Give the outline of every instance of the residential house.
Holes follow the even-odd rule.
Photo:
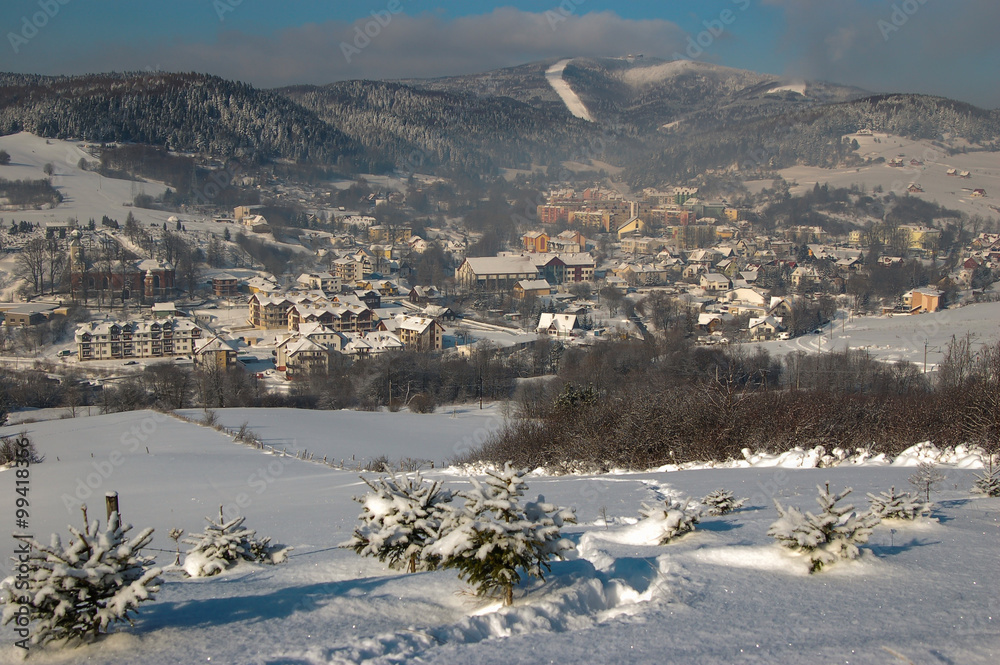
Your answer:
[[[555,337],[565,338],[574,337],[583,332],[579,324],[577,314],[542,313],[536,328],[537,333]]]
[[[937,312],[943,305],[943,292],[932,288],[918,288],[908,292],[903,295],[903,304],[908,308],[911,313]]]
[[[411,303],[418,304],[424,304],[438,300],[442,297],[441,291],[433,286],[422,286],[418,285],[413,287],[408,294],[408,298]]]
[[[284,346],[283,353],[284,364],[279,366],[283,366],[287,378],[291,380],[305,378],[311,375],[321,374],[327,374],[329,370],[332,351],[326,346],[306,337],[298,337],[289,342]]]
[[[429,317],[409,316],[400,314],[395,317],[381,320],[378,326],[379,332],[386,332],[395,334],[407,349],[418,351],[434,351],[441,350],[443,346],[444,326],[437,321]]]
[[[307,273],[300,274],[297,279],[297,284],[305,289],[312,290],[319,290],[327,294],[337,293],[341,290],[342,282],[339,276],[328,271],[323,272]]]
[[[544,232],[534,231],[529,231],[522,236],[522,240],[525,252],[548,252],[549,235]]]
[[[221,370],[225,370],[235,367],[237,363],[238,351],[230,342],[216,335],[199,341],[196,345],[194,353],[194,363],[202,369],[216,368]]]
[[[279,287],[275,281],[259,277],[255,277],[247,281],[247,286],[251,294],[262,293],[271,293],[279,290]]]
[[[700,276],[699,284],[704,290],[712,292],[719,292],[728,291],[731,287],[730,279],[725,275],[717,273],[705,273]]]
[[[814,267],[810,266],[798,266],[791,272],[791,283],[794,289],[803,288],[818,282],[821,277]]]
[[[212,283],[213,293],[216,297],[229,298],[238,295],[238,287],[239,279],[228,273],[220,273],[212,277]]]
[[[538,297],[550,295],[552,288],[548,281],[542,279],[537,280],[521,280],[514,285],[513,292],[515,297],[520,300],[530,296]]]
[[[131,358],[151,358],[194,354],[196,342],[203,338],[203,329],[186,319],[166,319],[162,321],[118,322],[92,322],[79,326],[75,335],[79,360]]]
[[[775,339],[779,332],[786,330],[783,325],[781,319],[771,316],[764,316],[766,317],[751,318],[749,322],[748,328],[750,339],[757,341],[763,341]]]
[[[368,238],[369,242],[378,243],[385,243],[392,244],[402,242],[408,242],[412,236],[412,228],[403,226],[377,225],[368,226]]]
[[[552,251],[560,254],[567,253],[578,253],[586,251],[587,242],[582,233],[574,229],[569,229],[563,231],[553,238],[550,238],[547,244],[549,248],[541,251]]]

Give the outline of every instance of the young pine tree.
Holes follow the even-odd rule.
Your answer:
[[[701,499],[701,503],[706,507],[706,511],[709,515],[716,516],[721,516],[738,509],[744,505],[747,500],[746,498],[735,500],[733,492],[720,488],[710,493]]]
[[[654,524],[659,531],[658,544],[662,545],[666,544],[676,537],[695,530],[695,526],[701,519],[701,506],[696,502],[692,504],[691,499],[686,499],[682,502],[672,498],[667,498],[663,507],[651,507],[644,503],[639,511],[643,518],[643,524]]]
[[[473,489],[458,494],[465,499],[464,508],[453,510],[443,525],[441,538],[427,549],[429,555],[440,557],[444,567],[458,569],[460,577],[476,586],[478,594],[484,596],[499,592],[505,605],[512,605],[514,588],[523,577],[544,579],[544,573],[550,571],[549,560],[574,547],[571,542],[560,537],[560,528],[564,523],[575,523],[575,512],[545,502],[541,495],[535,501],[522,504],[521,499],[526,488],[523,478],[528,470],[514,470],[508,461],[501,472],[489,472],[483,483],[471,478]]]
[[[220,518],[218,522],[206,517],[208,525],[203,533],[189,535],[181,541],[193,546],[186,554],[183,568],[190,577],[201,577],[215,575],[241,560],[272,564],[278,564],[287,560],[288,553],[292,548],[281,545],[270,545],[270,538],[257,539],[255,531],[242,527],[245,517],[239,517],[226,521],[220,505]]]
[[[821,509],[819,513],[802,512],[793,507],[784,508],[775,500],[779,518],[769,527],[768,534],[778,540],[783,547],[808,554],[810,561],[810,572],[816,572],[840,559],[854,559],[860,555],[859,545],[867,542],[873,527],[879,523],[879,517],[868,512],[857,514],[851,505],[835,505],[853,491],[849,487],[839,494],[830,494],[828,483],[826,488],[817,488],[819,492],[817,499]]]
[[[426,483],[419,473],[412,477],[381,477],[374,483],[363,479],[373,492],[354,499],[364,506],[359,518],[363,524],[355,529],[352,539],[344,545],[363,556],[373,556],[395,568],[406,568],[411,574],[419,569],[434,569],[439,561],[439,557],[426,555],[425,549],[438,538],[447,505],[452,499],[452,492],[442,489],[441,482]]]
[[[982,473],[976,474],[974,483],[973,492],[983,494],[989,497],[1000,497],[1000,466],[995,465],[992,454],[987,466]]]
[[[914,520],[918,517],[930,512],[931,504],[919,500],[919,498],[907,492],[897,494],[893,485],[888,493],[882,492],[878,495],[868,494],[870,505],[870,512],[882,519],[895,519]]]
[[[88,521],[86,507],[83,507],[84,530],[68,527],[72,536],[67,545],[63,545],[58,534],[53,534],[48,546],[33,540],[26,541],[29,552],[27,589],[16,589],[14,577],[7,578],[0,586],[0,602],[4,603],[3,625],[17,618],[19,608],[26,608],[31,625],[30,643],[37,644],[74,639],[93,641],[114,623],[125,622],[132,624],[132,616],[140,603],[152,600],[162,581],[159,577],[160,569],[153,566],[154,558],[144,556],[140,551],[152,541],[153,528],[147,528],[131,539],[126,536],[132,525],[122,525],[117,513],[112,513],[105,528],[101,530],[99,520]]]

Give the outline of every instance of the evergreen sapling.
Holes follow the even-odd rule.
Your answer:
[[[270,545],[270,538],[257,539],[255,531],[241,527],[246,517],[240,517],[226,521],[220,505],[220,517],[218,523],[207,517],[208,525],[203,533],[189,535],[181,541],[193,546],[186,554],[183,568],[190,577],[212,576],[219,573],[242,560],[270,564],[278,564],[287,560],[288,553],[292,548],[281,545]]]
[[[68,527],[72,536],[67,545],[63,545],[58,534],[52,534],[50,544],[46,546],[34,540],[25,540],[24,549],[28,551],[28,572],[27,589],[16,589],[14,576],[7,578],[0,585],[0,602],[4,603],[3,625],[15,620],[20,626],[25,607],[31,627],[30,643],[42,645],[52,641],[73,640],[93,641],[117,622],[133,623],[132,617],[140,603],[152,600],[161,583],[159,568],[154,567],[154,559],[143,555],[141,550],[152,541],[153,528],[147,528],[131,539],[127,537],[132,525],[121,525],[117,512],[112,513],[103,530],[97,520],[90,522],[83,506],[84,530]]]
[[[520,503],[526,485],[522,479],[528,470],[514,470],[508,461],[501,472],[488,472],[485,480],[470,479],[474,489],[457,494],[466,500],[464,507],[451,510],[443,525],[440,539],[427,548],[429,555],[439,557],[445,568],[458,568],[460,577],[476,586],[478,595],[485,596],[500,593],[505,606],[513,603],[513,589],[524,577],[544,579],[544,573],[550,571],[549,560],[575,547],[571,542],[560,537],[560,528],[566,523],[575,523],[575,512],[545,502],[541,495],[534,502]]]
[[[686,499],[682,502],[673,498],[667,498],[663,507],[652,507],[644,503],[639,511],[645,525],[656,525],[658,533],[658,544],[663,545],[684,534],[695,530],[695,526],[701,519],[701,506],[697,503],[692,503],[691,499]]]
[[[917,465],[917,471],[907,480],[924,494],[925,503],[930,503],[930,492],[941,482],[946,479],[946,475],[938,470],[935,464],[928,462],[922,462]]]
[[[411,477],[381,477],[374,483],[363,479],[373,492],[354,499],[364,506],[359,518],[363,524],[355,529],[352,539],[344,544],[363,556],[373,556],[397,569],[405,568],[411,573],[435,568],[441,558],[426,554],[426,548],[438,538],[447,505],[452,499],[452,492],[443,489],[440,481],[428,483],[418,473]]]
[[[995,467],[992,454],[989,460],[988,467],[981,473],[976,474],[974,483],[973,492],[983,494],[989,497],[1000,497],[1000,467]]]
[[[907,492],[897,494],[894,485],[888,493],[882,492],[878,495],[868,494],[871,514],[876,515],[882,520],[893,519],[913,520],[930,512],[932,504],[921,501],[913,495]]]
[[[849,487],[839,494],[830,494],[828,483],[825,489],[818,487],[819,495],[816,499],[821,509],[818,514],[803,512],[793,507],[784,508],[775,500],[779,519],[770,525],[768,534],[778,540],[782,546],[809,555],[810,573],[816,572],[840,559],[855,559],[861,554],[858,546],[867,542],[873,527],[879,523],[879,517],[869,512],[858,514],[851,505],[839,506],[835,505],[853,491]]]
[[[738,509],[746,503],[747,499],[743,498],[735,501],[733,493],[725,489],[720,488],[710,493],[701,499],[701,503],[706,507],[707,514],[713,516],[721,516]]]

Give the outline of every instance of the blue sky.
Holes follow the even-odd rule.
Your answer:
[[[352,2],[236,0],[111,1],[89,0],[4,0],[0,9],[0,71],[55,74],[132,70],[175,70],[207,72],[265,87],[302,83],[321,84],[343,79],[427,77],[478,72],[546,58],[634,53],[670,59],[678,54],[720,64],[793,78],[822,79],[878,91],[937,93],[993,109],[1000,106],[996,72],[1000,69],[1000,47],[994,33],[1000,22],[1000,4],[994,0],[685,0],[614,2],[602,0],[514,0],[501,4],[470,1],[383,0]]]

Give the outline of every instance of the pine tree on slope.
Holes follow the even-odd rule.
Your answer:
[[[220,517],[218,523],[207,517],[208,525],[203,533],[189,535],[181,541],[193,546],[185,555],[184,570],[192,577],[214,576],[240,560],[272,564],[278,564],[287,560],[288,553],[292,548],[281,545],[270,545],[270,538],[257,539],[255,530],[242,528],[245,516],[226,521],[220,505]]]
[[[686,498],[683,502],[673,498],[667,498],[663,507],[651,507],[644,502],[639,512],[643,517],[643,523],[649,524],[651,522],[658,523],[657,527],[660,532],[658,539],[658,544],[663,545],[681,535],[695,530],[695,526],[701,519],[701,505]]]
[[[990,497],[1000,497],[1000,467],[995,466],[991,455],[988,467],[981,473],[977,473],[975,477],[973,492],[980,493]]]
[[[913,495],[907,492],[897,494],[894,485],[888,493],[882,492],[877,496],[869,493],[870,511],[873,515],[877,515],[881,519],[895,519],[914,520],[920,516],[930,512],[932,504],[921,501]]]
[[[27,590],[15,590],[13,577],[5,579],[0,586],[0,601],[4,602],[3,624],[13,621],[19,606],[27,607],[32,629],[30,642],[42,645],[51,641],[77,639],[91,641],[107,631],[111,624],[119,622],[133,623],[132,616],[140,603],[152,600],[159,589],[161,570],[153,566],[153,558],[142,555],[141,550],[152,541],[153,528],[147,528],[129,540],[126,535],[133,527],[121,524],[117,513],[112,513],[105,528],[101,530],[99,520],[88,521],[86,507],[83,507],[84,531],[69,527],[72,538],[64,547],[58,534],[53,534],[48,547],[34,540],[28,541],[30,573]]]
[[[363,556],[373,556],[395,568],[406,567],[411,574],[419,569],[434,569],[440,561],[439,557],[426,555],[425,549],[438,538],[446,506],[452,499],[452,492],[443,489],[439,480],[428,484],[418,473],[413,477],[381,477],[374,483],[363,479],[373,492],[354,499],[364,506],[359,519],[364,523],[355,529],[352,539],[344,544]]]
[[[550,571],[549,560],[575,547],[571,542],[560,537],[560,527],[566,523],[575,523],[575,515],[572,509],[561,508],[545,502],[540,494],[535,502],[520,503],[526,485],[522,480],[528,470],[514,470],[508,461],[501,472],[488,472],[484,483],[472,478],[473,490],[457,493],[465,499],[465,507],[451,511],[443,526],[441,538],[428,548],[428,554],[441,557],[443,567],[459,569],[459,576],[477,587],[477,594],[484,596],[501,592],[504,606],[513,604],[513,587],[520,583],[522,573],[529,578],[544,579],[544,573]]]
[[[867,542],[873,527],[879,523],[879,517],[868,512],[857,514],[852,505],[840,506],[835,505],[851,492],[853,488],[847,488],[839,494],[831,495],[827,484],[826,489],[818,487],[819,495],[817,499],[821,509],[818,514],[804,513],[793,507],[784,508],[776,501],[774,501],[780,518],[769,526],[768,534],[778,540],[784,547],[808,554],[810,561],[810,572],[816,572],[840,559],[854,559],[860,555],[859,545]]]
[[[707,508],[706,512],[710,515],[715,516],[721,516],[738,509],[746,503],[746,498],[735,500],[733,492],[720,488],[710,493],[701,499],[701,503]]]

